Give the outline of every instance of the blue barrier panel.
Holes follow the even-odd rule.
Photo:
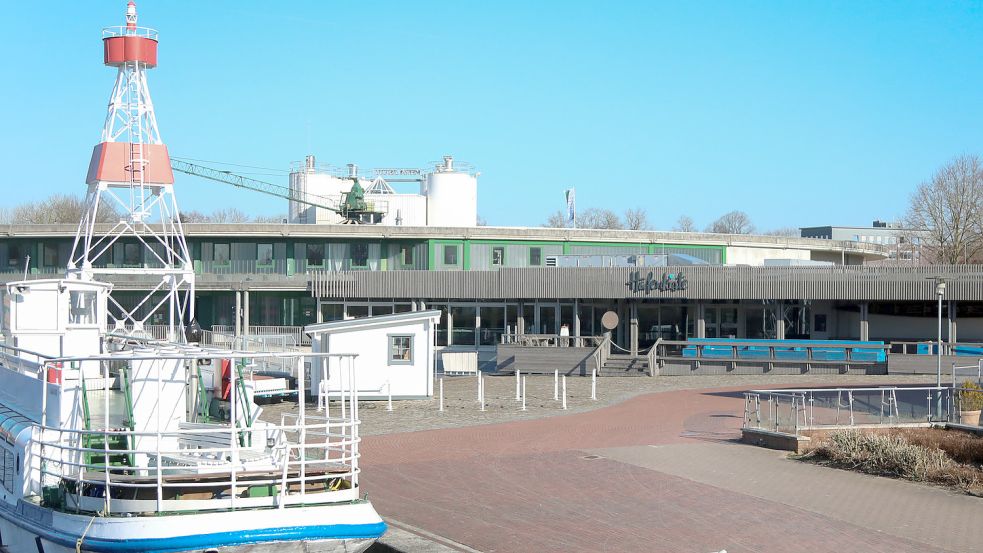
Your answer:
[[[721,345],[721,343],[734,342],[754,343],[755,345],[737,347],[737,357],[743,359],[768,359],[770,355],[769,346],[774,347],[774,359],[802,361],[808,360],[808,348],[812,348],[812,358],[821,361],[847,361],[847,349],[852,361],[886,362],[886,351],[882,348],[884,341],[824,340],[780,340],[758,339],[729,339],[693,338],[686,341],[693,344],[685,346],[681,352],[684,357],[697,357],[697,347],[701,357],[714,358],[734,356],[734,348]],[[983,355],[983,345],[977,353],[971,353],[977,355]],[[924,345],[919,345],[920,350]]]

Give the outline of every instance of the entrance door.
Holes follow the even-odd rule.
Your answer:
[[[540,304],[537,311],[537,323],[538,333],[543,334],[559,334],[559,305],[551,304],[544,305]]]

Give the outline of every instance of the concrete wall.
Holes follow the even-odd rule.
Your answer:
[[[747,265],[758,266],[763,265],[765,259],[794,259],[807,260],[811,259],[811,252],[807,249],[781,248],[750,247],[742,246],[729,246],[727,249],[727,264],[732,265]]]

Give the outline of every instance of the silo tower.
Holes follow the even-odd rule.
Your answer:
[[[100,141],[93,149],[87,176],[87,210],[80,223],[68,266],[68,277],[94,281],[102,275],[125,275],[150,281],[152,290],[143,300],[123,305],[111,298],[113,324],[116,331],[142,332],[148,321],[169,325],[169,340],[182,340],[181,327],[194,317],[194,271],[181,225],[179,211],[173,188],[174,181],[167,149],[161,139],[146,77],[148,70],[157,66],[158,34],[156,30],[137,26],[136,4],[131,0],[126,6],[125,25],[103,29],[104,64],[118,71]],[[100,213],[108,205],[120,213],[119,220],[108,224],[109,229],[96,227]]]

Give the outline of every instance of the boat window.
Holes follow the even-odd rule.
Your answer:
[[[413,340],[413,335],[389,335],[389,364],[411,364],[413,360],[412,346]]]
[[[92,291],[70,291],[69,324],[78,325],[92,325],[97,324],[96,309],[96,299],[97,293]]]

